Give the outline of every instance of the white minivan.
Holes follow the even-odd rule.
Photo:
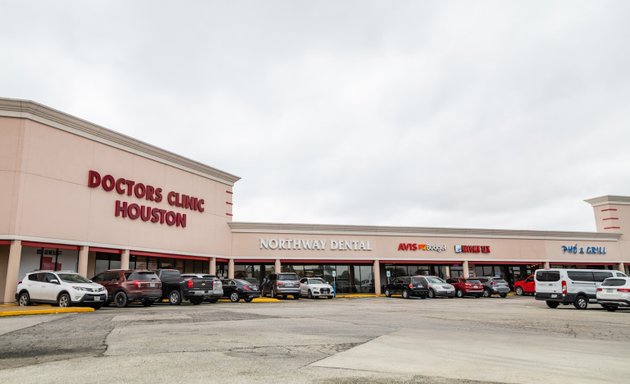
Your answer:
[[[572,304],[578,309],[587,309],[589,301],[596,302],[596,297],[597,289],[606,278],[613,277],[627,277],[624,273],[612,270],[567,269],[542,269],[536,271],[535,275],[536,289],[535,298],[538,300],[544,300],[549,308],[556,308],[560,304],[566,305]]]

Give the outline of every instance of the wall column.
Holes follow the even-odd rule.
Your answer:
[[[87,246],[81,246],[79,251],[78,260],[77,272],[82,276],[86,277],[87,279],[88,271],[88,261],[89,247]]]
[[[124,249],[121,254],[121,269],[125,270],[128,269],[129,269],[130,255],[130,250],[128,249]]]
[[[228,262],[228,279],[234,279],[234,273],[235,268],[234,259],[229,259]]]
[[[216,275],[217,271],[216,261],[216,257],[211,257],[209,261],[209,274],[212,275]]]
[[[3,303],[11,303],[15,302],[15,296],[18,279],[20,278],[19,273],[22,249],[22,245],[20,240],[13,240],[10,245],[9,254],[4,292]]]
[[[548,262],[544,262],[543,267],[545,269],[550,269],[550,263]]]
[[[446,266],[444,267],[445,269],[444,268],[445,275],[445,279],[448,278],[452,277],[451,276],[450,266]]]
[[[274,268],[274,273],[280,273],[281,271],[281,263],[280,259],[276,259],[275,261]]]
[[[469,265],[468,261],[464,260],[462,264],[463,275],[461,275],[465,278],[468,278],[469,276]]]
[[[376,296],[381,294],[381,289],[380,268],[380,261],[378,260],[374,260],[373,269],[373,277],[375,292]]]
[[[617,267],[618,267],[618,270],[625,273],[625,266],[623,262],[619,263]]]

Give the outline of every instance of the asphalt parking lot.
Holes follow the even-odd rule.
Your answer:
[[[226,303],[176,306],[158,305],[152,307],[106,308],[89,313],[0,318],[0,383],[101,383],[124,382],[149,383],[418,383],[625,383],[630,375],[630,311],[605,312],[597,304],[582,312],[570,306],[551,309],[529,297],[406,300],[380,297],[376,298],[321,300],[287,300],[277,303]]]

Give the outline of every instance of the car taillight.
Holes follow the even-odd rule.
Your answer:
[[[282,286],[285,284],[283,282],[279,281],[277,281],[276,284],[278,286]]]
[[[566,295],[568,292],[567,285],[566,281],[563,280],[561,283],[562,287],[562,294]]]
[[[597,288],[598,293],[599,292],[603,291],[603,288]]]
[[[187,288],[192,289],[193,287],[193,283],[192,279],[188,279],[190,280],[187,280]]]
[[[134,280],[133,283],[136,288],[140,288],[140,281],[136,280]]]
[[[466,288],[470,288],[472,285],[470,283],[466,283],[464,284]]]
[[[411,289],[413,289],[413,287],[414,287],[412,283],[409,283],[408,287]]]
[[[618,292],[629,293],[630,293],[630,288],[618,288]]]

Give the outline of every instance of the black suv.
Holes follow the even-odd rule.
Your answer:
[[[425,279],[420,278],[420,276],[403,276],[394,278],[393,281],[386,285],[384,290],[387,297],[391,297],[392,294],[401,294],[403,298],[407,299],[413,296],[417,296],[424,300],[429,294],[429,290]]]
[[[300,298],[300,284],[298,275],[295,273],[274,273],[266,276],[261,285],[261,296],[264,297],[268,295],[273,298],[281,296],[286,299],[289,294],[296,300]]]

